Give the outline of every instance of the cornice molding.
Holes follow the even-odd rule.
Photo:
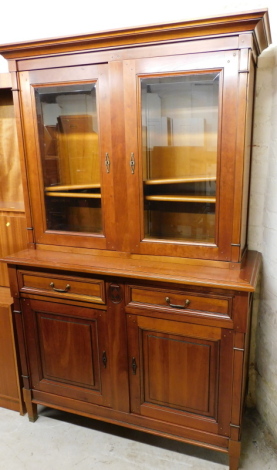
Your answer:
[[[0,53],[5,58],[9,60],[19,60],[24,58],[45,56],[83,51],[119,48],[150,44],[154,44],[173,41],[184,41],[208,36],[214,37],[252,33],[254,37],[254,43],[256,47],[256,52],[258,55],[271,44],[271,36],[267,9],[214,17],[181,22],[152,25],[86,34],[82,35],[69,36],[9,44],[0,45]]]

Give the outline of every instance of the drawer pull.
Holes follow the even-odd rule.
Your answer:
[[[165,299],[167,303],[170,307],[175,308],[184,309],[190,305],[190,300],[188,299],[185,300],[185,304],[183,305],[178,305],[172,304],[170,303],[170,299],[169,297],[165,297]]]
[[[70,287],[70,286],[68,283],[65,288],[66,289],[59,289],[54,287],[54,283],[52,282],[51,281],[50,286],[55,292],[65,293],[69,291]]]

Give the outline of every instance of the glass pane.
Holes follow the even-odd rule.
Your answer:
[[[46,224],[48,230],[70,231],[77,232],[102,233],[101,196],[98,133],[98,126],[96,92],[96,83],[91,83],[82,84],[40,87],[36,87],[36,106],[38,119],[39,135],[45,196]]]
[[[142,147],[144,190],[144,237],[148,238],[197,242],[202,243],[215,243],[215,235],[216,185],[219,95],[219,73],[201,73],[195,74],[160,76],[141,78]]]

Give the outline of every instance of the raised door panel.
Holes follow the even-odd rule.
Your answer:
[[[231,388],[232,354],[232,331],[218,328],[188,324],[139,316],[131,315],[128,318],[130,378],[131,388],[131,409],[133,413],[137,413],[154,419],[215,433],[228,434],[229,430]],[[230,353],[225,356],[228,349]]]
[[[191,339],[187,337],[144,331],[142,336],[143,354],[143,369],[148,373],[144,375],[145,397],[145,402],[196,413],[209,416],[214,416],[215,408],[216,385],[215,376],[215,365],[218,359],[218,343],[214,344],[203,340]],[[163,367],[156,366],[161,363]],[[190,392],[194,390],[193,394]]]
[[[236,158],[237,100],[238,62],[238,51],[201,54],[180,55],[124,61],[126,150],[127,158],[126,166],[128,187],[129,217],[133,222],[130,228],[131,250],[138,253],[225,260],[231,260],[234,179]]]
[[[110,406],[110,377],[108,359],[109,354],[107,340],[106,312],[76,306],[24,299],[23,314],[31,376],[31,387],[36,390],[107,406]]]
[[[27,72],[20,72],[20,81],[22,93],[22,109],[25,134],[28,165],[28,173],[36,243],[97,248],[112,248],[114,219],[113,184],[113,169],[109,162],[111,151],[109,80],[107,64]]]

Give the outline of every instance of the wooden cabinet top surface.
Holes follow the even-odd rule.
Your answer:
[[[72,272],[105,276],[121,277],[134,280],[161,282],[176,284],[184,284],[193,286],[228,289],[239,291],[254,292],[257,283],[261,264],[261,254],[254,251],[247,251],[240,270],[238,265],[227,263],[198,260],[171,258],[165,258],[152,256],[146,257],[125,253],[107,252],[90,254],[70,253],[36,249],[38,250],[25,250],[10,256],[4,260],[10,264],[27,268],[60,270]]]

